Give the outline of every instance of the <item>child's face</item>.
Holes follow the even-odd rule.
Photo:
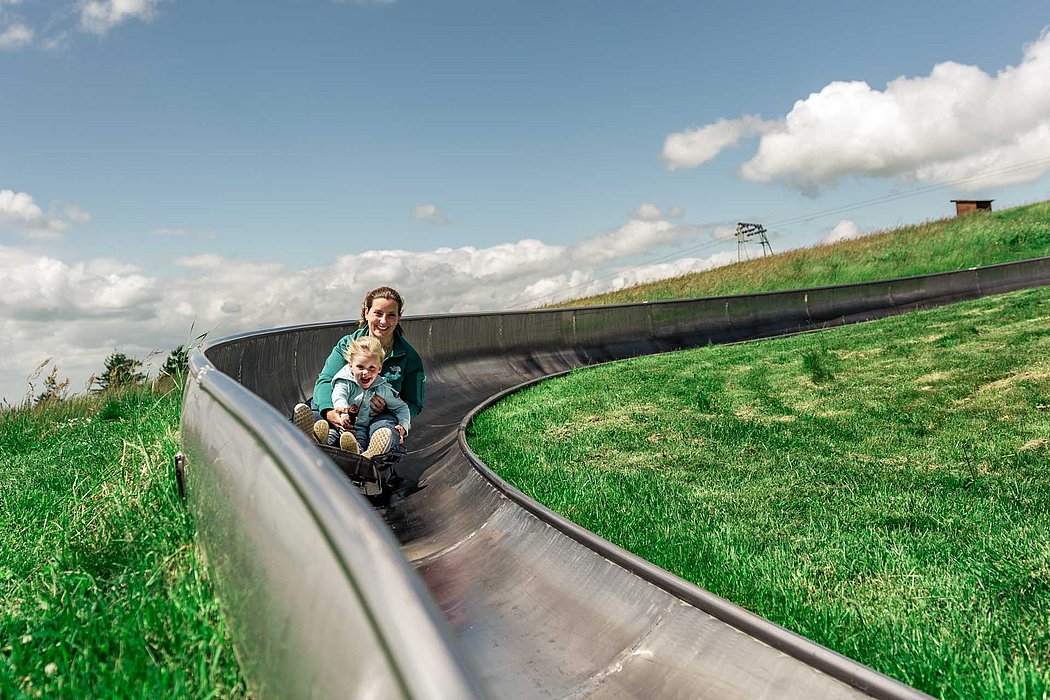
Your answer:
[[[358,383],[362,388],[369,388],[382,371],[382,359],[374,356],[365,354],[352,355],[349,365]]]

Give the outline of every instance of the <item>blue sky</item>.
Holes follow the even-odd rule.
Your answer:
[[[0,0],[0,314],[0,398],[16,404],[26,391],[26,377],[48,356],[77,391],[114,349],[142,358],[207,331],[213,336],[271,326],[351,317],[364,290],[386,282],[403,290],[411,313],[513,308],[736,260],[736,244],[727,234],[738,220],[765,223],[775,251],[951,214],[952,197],[995,198],[997,207],[1050,198],[1050,12],[1044,2],[737,3],[584,1],[205,2],[185,0]]]

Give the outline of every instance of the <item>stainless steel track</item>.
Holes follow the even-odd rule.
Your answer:
[[[352,326],[325,324],[264,331],[218,340],[193,353],[184,403],[182,439],[189,502],[235,637],[240,661],[252,686],[262,697],[516,697],[913,698],[925,696],[703,591],[595,537],[525,498],[475,462],[460,438],[465,419],[476,406],[511,387],[572,368],[650,353],[815,329],[988,294],[1050,283],[1050,258],[1020,263],[867,284],[687,301],[499,314],[453,315],[406,319],[402,326],[424,360],[428,375],[426,409],[414,423],[410,453],[397,468],[402,482],[390,507],[375,511],[286,419],[291,406],[306,397],[331,346]]]

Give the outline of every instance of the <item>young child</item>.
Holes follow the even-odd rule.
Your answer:
[[[402,444],[410,428],[411,419],[408,404],[399,397],[381,374],[384,356],[382,345],[375,337],[363,336],[354,340],[346,350],[344,356],[348,363],[334,375],[332,387],[333,411],[337,414],[342,430],[331,430],[328,420],[318,420],[314,425],[314,435],[320,443],[332,445],[338,443],[340,449],[370,458],[390,451],[392,447]],[[370,401],[377,394],[386,401],[386,413],[373,417]]]

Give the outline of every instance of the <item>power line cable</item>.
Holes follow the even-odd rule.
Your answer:
[[[944,183],[928,185],[910,190],[890,194],[814,213],[772,222],[769,226],[782,226],[797,223],[805,222],[833,214],[844,212],[906,198],[953,187],[970,182],[990,177],[1009,174],[1039,166],[1050,165],[1050,157],[1029,161],[1016,165],[958,179]]]
[[[607,282],[635,271],[677,259],[682,259],[708,249],[723,246],[725,241],[715,239],[701,244],[684,249],[677,249],[653,258],[649,258],[646,262],[614,271],[598,275],[583,282],[564,286],[557,293],[539,295],[529,302],[508,307],[511,310],[517,310],[531,308],[537,305],[542,305],[548,299],[552,302],[560,298],[565,298],[565,292],[585,288],[601,282]]]
[[[1009,174],[1040,166],[1050,165],[1050,156],[995,170],[988,171],[943,183],[929,185],[864,200],[850,204],[772,222],[769,227],[779,227],[816,220],[828,216],[895,201],[953,187],[970,182],[990,177]],[[674,259],[681,259],[729,242],[716,240],[676,250],[617,271],[596,276],[588,281],[564,287],[556,294],[544,294],[523,305],[516,305],[511,309],[523,309],[568,298],[564,293],[603,282],[607,282],[635,271]]]

